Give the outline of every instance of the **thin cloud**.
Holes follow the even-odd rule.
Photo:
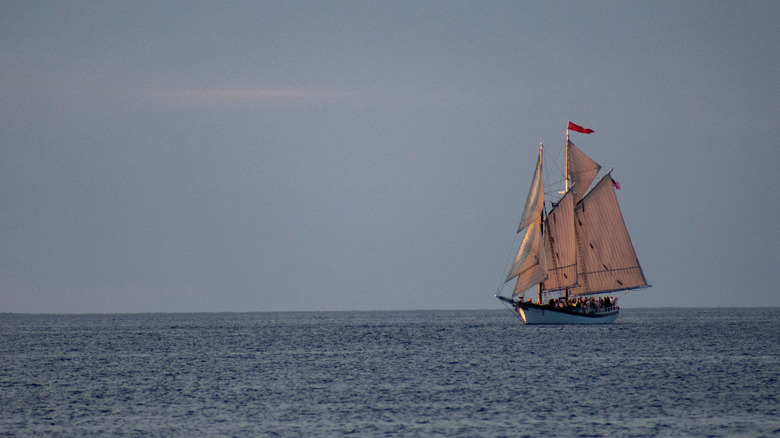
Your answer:
[[[162,91],[157,95],[170,99],[221,102],[275,102],[333,99],[340,99],[352,97],[353,93],[322,90],[277,88],[202,88],[200,89],[185,89]]]

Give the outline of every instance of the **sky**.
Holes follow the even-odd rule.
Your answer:
[[[0,0],[0,312],[67,313],[463,309],[503,308],[494,295],[503,280],[541,141],[545,144],[547,177],[554,179],[568,120],[596,131],[588,135],[572,133],[572,141],[620,181],[619,201],[650,288],[631,292],[620,300],[623,307],[780,306],[780,198],[778,194],[780,151],[775,133],[780,127],[780,25],[780,2],[734,1],[583,2],[573,1],[231,1],[137,2]]]

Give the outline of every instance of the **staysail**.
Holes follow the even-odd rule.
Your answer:
[[[526,229],[525,235],[508,275],[506,281],[517,278],[514,295],[520,295],[525,290],[536,284],[541,283],[546,277],[544,267],[544,246],[542,242],[542,225],[541,220],[544,209],[544,188],[542,170],[542,149],[540,145],[540,152],[531,186],[518,229],[518,233]]]
[[[540,221],[536,221],[529,226],[507,279],[508,281],[517,276],[517,281],[513,295],[520,295],[527,289],[542,282],[545,278],[544,257],[544,248],[542,244],[541,226]]]
[[[539,220],[544,209],[544,187],[542,171],[542,149],[540,145],[540,152],[529,192],[518,229],[518,233],[529,226],[533,222]]]
[[[574,204],[578,203],[583,197],[598,174],[601,166],[585,154],[570,141],[567,139],[567,160],[568,176],[569,180],[573,185],[571,190],[574,192]]]
[[[566,192],[559,202],[550,212],[544,221],[545,263],[547,277],[544,281],[543,290],[560,290],[575,285],[577,281],[577,261],[574,222],[574,194],[571,190]]]

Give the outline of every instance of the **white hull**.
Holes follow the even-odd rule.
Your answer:
[[[613,310],[609,312],[593,313],[584,313],[555,309],[545,306],[541,306],[527,303],[523,303],[517,309],[525,324],[606,324],[614,322],[618,316],[619,310]]]

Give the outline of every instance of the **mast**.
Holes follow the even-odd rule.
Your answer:
[[[538,295],[537,302],[538,304],[542,304],[543,282],[543,280],[538,283]],[[542,209],[539,220],[540,220],[541,235],[544,236],[545,231],[544,228],[544,209]],[[545,237],[542,237],[542,245],[544,245],[543,241]],[[541,143],[540,145],[540,156],[541,154]]]
[[[537,303],[542,305],[543,280],[538,285],[538,296]],[[544,207],[543,205],[540,215],[540,219],[541,233],[544,237]],[[543,144],[544,143],[540,142],[540,148],[539,159],[541,165],[543,158]]]
[[[566,133],[565,158],[565,173],[564,177],[565,181],[565,192],[567,192],[569,187],[569,130],[567,126]],[[567,286],[564,290],[564,298],[567,303],[569,299],[569,289]],[[576,232],[576,227],[575,229],[575,234]],[[576,233],[575,235],[575,240],[576,238]]]
[[[566,133],[565,158],[565,173],[564,177],[565,181],[565,191],[568,191],[569,185],[569,131],[567,128]]]

